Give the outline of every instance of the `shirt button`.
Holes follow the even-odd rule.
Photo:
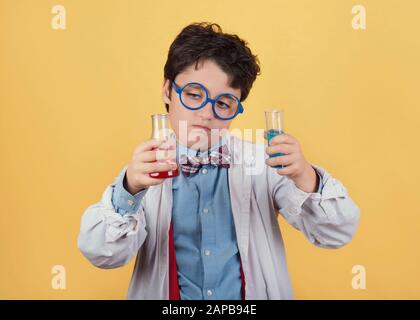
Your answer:
[[[133,200],[129,200],[127,201],[128,205],[133,206],[134,202]]]
[[[209,212],[208,208],[204,208],[203,211],[203,213],[207,214]]]
[[[205,168],[202,169],[202,174],[206,175],[208,172],[209,171]]]
[[[205,250],[204,253],[206,256],[210,256],[211,253],[210,250]]]
[[[212,296],[213,293],[212,290],[207,290],[207,294],[208,296]]]

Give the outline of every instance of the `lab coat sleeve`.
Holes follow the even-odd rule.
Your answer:
[[[136,255],[143,244],[147,236],[145,214],[144,210],[146,198],[145,195],[136,211],[129,214],[122,215],[115,210],[112,201],[112,195],[118,179],[117,177],[113,184],[109,185],[104,192],[100,201],[88,207],[85,211],[81,219],[80,233],[78,239],[78,247],[85,257],[95,266],[106,269],[119,267],[125,265]]]
[[[360,214],[360,210],[356,204],[350,197],[347,190],[341,182],[333,177],[324,169],[316,165],[312,165],[317,172],[322,178],[323,185],[321,193],[308,193],[298,188],[293,181],[284,176],[280,176],[274,168],[268,167],[267,172],[269,184],[275,207],[289,223],[297,229],[301,231],[310,242],[317,246],[325,248],[339,248],[351,241],[356,231],[359,222]]]

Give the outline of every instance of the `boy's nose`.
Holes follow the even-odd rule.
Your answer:
[[[213,114],[212,106],[211,102],[208,102],[207,104],[200,109],[198,111],[198,115],[203,119],[209,120],[213,118],[214,115]]]

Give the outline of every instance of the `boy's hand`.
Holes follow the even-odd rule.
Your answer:
[[[176,151],[168,144],[162,141],[154,140],[149,140],[137,146],[134,151],[131,161],[128,166],[126,174],[124,186],[126,187],[127,191],[133,195],[137,193],[141,190],[149,186],[161,184],[166,179],[153,178],[149,176],[150,173],[159,172],[165,172],[176,169],[177,165],[174,160],[172,163],[162,162],[166,160],[175,159],[176,155]],[[166,150],[173,150],[171,151],[164,151]],[[158,159],[161,162],[157,162]]]
[[[280,153],[285,154],[282,156],[278,156],[266,159],[266,164],[270,166],[278,166],[282,165],[287,167],[277,169],[277,173],[280,175],[284,175],[293,180],[297,187],[306,192],[316,192],[318,185],[318,176],[315,171],[315,170],[305,159],[300,147],[298,140],[292,136],[287,134],[280,134],[270,139],[270,145],[266,149],[266,153],[269,155]]]

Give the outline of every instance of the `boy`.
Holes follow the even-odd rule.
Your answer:
[[[238,139],[226,132],[231,122],[243,109],[241,102],[245,100],[259,71],[258,61],[244,41],[236,36],[223,33],[218,25],[202,23],[190,25],[183,29],[171,45],[164,71],[163,97],[177,141],[176,149],[181,175],[171,179],[150,178],[149,173],[170,171],[177,168],[177,164],[156,162],[159,157],[157,148],[163,146],[162,142],[151,140],[140,144],[134,151],[130,162],[113,184],[107,187],[100,202],[89,207],[83,215],[78,243],[81,251],[94,265],[103,268],[115,268],[127,264],[133,256],[137,258],[128,294],[129,299],[292,299],[292,290],[288,274],[283,243],[277,220],[278,211],[313,244],[327,248],[339,248],[351,240],[358,224],[359,210],[342,184],[323,169],[306,161],[296,138],[288,134],[277,135],[262,154],[257,154],[258,170],[251,172],[246,158],[262,146]],[[281,152],[283,156],[267,157]]]

